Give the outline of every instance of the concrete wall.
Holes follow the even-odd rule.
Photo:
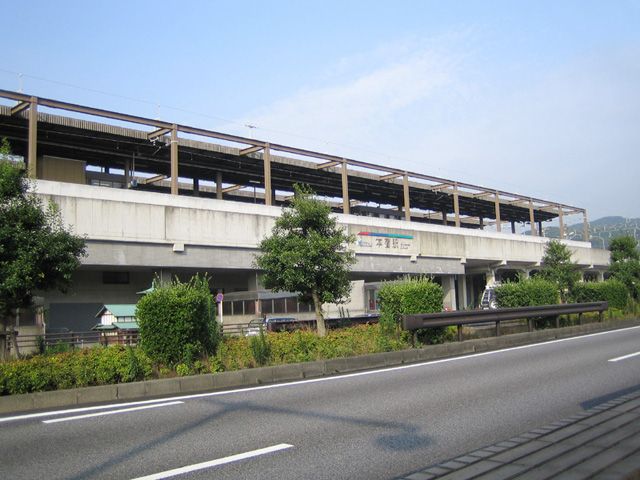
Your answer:
[[[258,243],[269,234],[281,211],[279,207],[108,188],[38,180],[35,191],[45,200],[52,200],[60,206],[64,222],[73,226],[75,232],[88,236],[89,256],[83,261],[87,265],[102,265],[242,269],[252,269],[253,259]],[[338,221],[359,240],[353,247],[359,257],[355,271],[376,272],[463,274],[468,260],[489,264],[493,262],[534,264],[541,259],[547,239],[542,238],[360,216],[338,215]],[[574,253],[574,260],[584,267],[594,266],[604,268],[608,263],[608,252],[591,248],[587,242],[564,241]],[[399,234],[412,238],[400,239],[397,243],[379,244],[375,238],[363,236],[361,232]]]

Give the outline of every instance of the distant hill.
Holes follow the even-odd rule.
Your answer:
[[[640,242],[640,218],[627,218],[619,216],[608,216],[589,222],[590,229],[591,243],[595,248],[608,248],[611,239],[622,236],[631,236]],[[582,240],[583,234],[583,223],[566,226],[567,234],[567,238],[575,240]],[[555,238],[559,238],[559,227],[544,227],[544,233],[546,237]],[[524,233],[530,235],[530,231]]]

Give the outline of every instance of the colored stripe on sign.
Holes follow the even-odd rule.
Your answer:
[[[412,235],[398,234],[383,233],[371,232],[359,232],[358,235],[361,236],[368,236],[377,237],[392,238],[409,239],[413,239],[414,237]]]

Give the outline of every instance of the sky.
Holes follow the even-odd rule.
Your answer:
[[[261,139],[526,195],[587,209],[590,220],[611,215],[640,216],[640,0],[423,1],[303,1],[242,1],[30,1],[0,0],[4,17],[0,88]],[[579,223],[582,217],[568,217],[568,223]]]

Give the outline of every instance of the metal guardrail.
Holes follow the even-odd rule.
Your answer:
[[[559,315],[565,315],[578,314],[578,322],[582,324],[582,313],[598,312],[600,323],[603,318],[603,312],[608,309],[608,302],[593,302],[587,303],[548,305],[529,307],[495,309],[490,310],[459,311],[406,315],[402,315],[402,325],[405,330],[413,331],[424,328],[448,326],[456,326],[458,330],[458,341],[462,340],[462,325],[469,325],[495,322],[496,336],[500,336],[500,323],[504,321],[522,319],[527,319],[529,332],[533,331],[533,323],[532,318],[543,317],[555,317],[555,326],[559,329]]]

